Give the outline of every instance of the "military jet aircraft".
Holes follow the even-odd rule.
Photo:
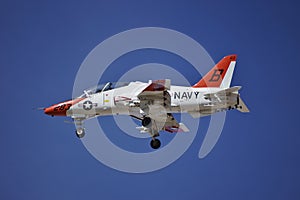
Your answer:
[[[53,116],[67,116],[71,117],[76,125],[76,133],[77,137],[82,138],[85,134],[84,121],[91,118],[108,115],[128,115],[141,121],[141,126],[136,128],[142,133],[149,133],[152,137],[150,145],[153,149],[157,149],[161,146],[161,142],[157,138],[160,132],[164,131],[172,133],[183,132],[188,132],[189,130],[183,123],[179,123],[173,116],[173,113],[187,113],[196,118],[211,115],[217,112],[235,109],[241,112],[250,112],[245,104],[241,99],[239,92],[242,86],[230,86],[236,62],[237,55],[228,55],[222,59],[198,82],[191,87],[171,85],[171,80],[167,79],[163,80],[151,80],[147,83],[136,81],[128,83],[113,83],[109,82],[103,85],[99,85],[93,88],[85,90],[82,95],[74,99],[56,104],[44,109],[45,114]]]

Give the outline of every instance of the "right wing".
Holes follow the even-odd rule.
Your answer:
[[[156,115],[166,114],[166,108],[169,108],[171,105],[171,97],[168,91],[170,88],[170,81],[171,80],[168,79],[164,80],[158,80],[150,82],[148,86],[143,89],[138,95],[137,93],[137,98],[139,99],[140,103],[139,107],[144,115],[148,116],[154,119]]]
[[[150,117],[152,121],[152,125],[150,129],[145,127],[139,127],[140,130],[144,132],[151,132],[149,133],[157,132],[161,130],[164,130],[172,133],[177,132],[188,132],[189,130],[184,124],[178,123],[171,113],[166,112],[171,106],[171,97],[169,93],[171,83],[169,79],[165,80],[157,80],[153,81],[139,94],[137,96],[140,102],[140,109],[144,116]]]

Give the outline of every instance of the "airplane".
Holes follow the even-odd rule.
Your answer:
[[[249,110],[241,98],[239,92],[242,86],[230,86],[237,58],[236,54],[226,56],[222,59],[198,82],[191,87],[171,85],[171,79],[159,80],[150,80],[148,83],[137,81],[126,83],[115,83],[109,82],[104,85],[100,85],[86,90],[79,97],[44,108],[44,113],[51,116],[67,116],[72,118],[76,126],[76,134],[78,138],[84,137],[85,133],[83,122],[88,119],[100,116],[115,115],[128,115],[140,121],[142,126],[136,128],[142,133],[149,133],[152,139],[150,145],[153,149],[157,149],[162,145],[158,138],[160,132],[164,131],[172,133],[183,132],[187,132],[190,130],[182,123],[180,123],[174,118],[173,113],[187,113],[196,118],[211,115],[217,112],[235,109],[241,112],[249,112]]]

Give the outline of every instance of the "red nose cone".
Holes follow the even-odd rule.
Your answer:
[[[54,105],[47,108],[45,108],[44,113],[48,115],[55,116],[66,116],[66,113],[67,109],[63,107],[67,106],[66,105],[61,103],[60,104]],[[71,104],[70,105],[71,107]],[[66,106],[63,106],[64,105]]]
[[[68,110],[69,110],[71,106],[77,103],[83,99],[84,98],[80,98],[78,99],[66,101],[58,104],[56,104],[44,109],[44,113],[48,115],[55,116],[66,116],[67,109]]]
[[[52,111],[51,107],[47,107],[49,108],[45,108],[44,111],[45,114],[49,115],[53,114],[52,113],[51,109]]]

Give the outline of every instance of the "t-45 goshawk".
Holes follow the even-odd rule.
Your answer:
[[[56,104],[44,109],[45,114],[53,116],[67,116],[71,117],[76,125],[76,135],[81,139],[85,134],[85,130],[83,121],[95,117],[107,115],[129,115],[141,121],[141,126],[137,128],[143,133],[149,133],[152,138],[150,144],[152,148],[156,149],[160,147],[161,143],[157,138],[160,131],[166,131],[171,133],[186,132],[190,130],[182,123],[177,122],[172,113],[189,113],[192,117],[197,118],[204,116],[211,115],[217,112],[236,109],[242,112],[249,112],[249,110],[241,99],[239,92],[240,86],[230,86],[236,62],[237,55],[228,55],[216,64],[201,80],[191,87],[171,85],[170,79],[150,81],[146,83],[138,81],[127,83],[113,83],[109,82],[84,91],[82,95],[74,99]]]

